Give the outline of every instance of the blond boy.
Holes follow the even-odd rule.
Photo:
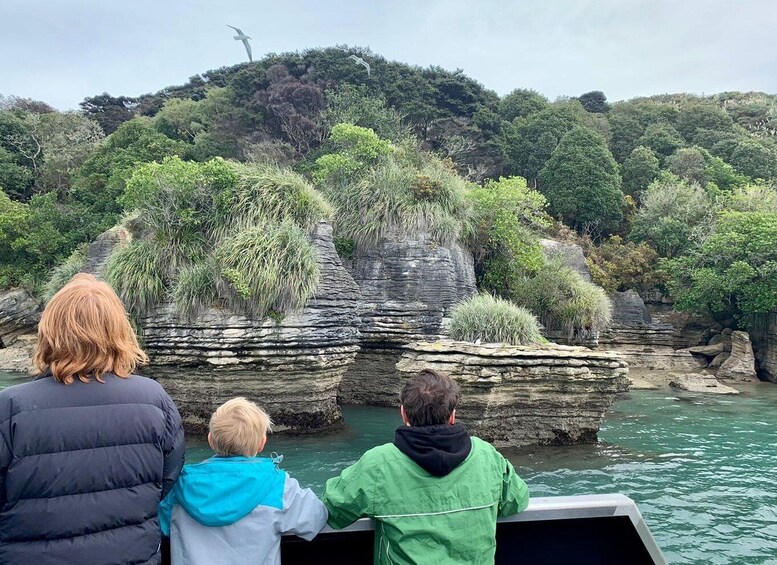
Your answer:
[[[221,405],[212,416],[207,441],[216,454],[202,463],[185,466],[174,488],[160,506],[160,524],[163,534],[171,538],[171,556],[173,565],[262,563],[280,564],[280,539],[282,534],[292,533],[310,541],[323,527],[327,519],[327,510],[310,489],[303,489],[271,458],[256,456],[264,449],[271,423],[267,414],[253,403],[243,398],[234,398]]]

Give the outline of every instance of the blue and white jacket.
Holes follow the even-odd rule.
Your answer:
[[[292,533],[310,541],[325,526],[328,517],[326,508],[310,489],[302,489],[298,482],[278,467],[277,462],[270,458],[233,456],[229,457],[215,456],[205,461],[184,467],[174,488],[159,506],[159,517],[162,534],[171,537],[171,556],[173,565],[224,564],[280,564],[280,539],[283,534]]]

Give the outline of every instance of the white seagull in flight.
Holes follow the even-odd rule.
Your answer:
[[[238,35],[234,36],[234,39],[237,40],[244,42],[243,43],[249,58],[249,61],[252,62],[252,53],[250,45],[248,41],[251,37],[246,35],[238,28],[227,24],[227,26],[236,31]]]
[[[371,71],[370,66],[364,59],[353,54],[351,54],[348,58],[365,67],[367,71],[368,75],[368,78],[370,78]]]

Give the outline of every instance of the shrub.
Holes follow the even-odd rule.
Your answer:
[[[135,209],[130,227],[137,239],[127,248],[116,252],[110,259],[107,276],[131,310],[142,315],[169,294],[182,317],[191,318],[221,299],[233,310],[260,317],[271,314],[281,318],[285,310],[301,308],[318,285],[319,271],[315,251],[308,235],[316,222],[330,214],[331,208],[324,198],[301,176],[273,165],[241,165],[217,159],[204,163],[185,162],[177,157],[139,167],[129,181],[124,200]]]
[[[604,288],[607,292],[622,291],[633,289],[642,293],[663,285],[665,279],[659,267],[659,256],[650,246],[645,243],[624,242],[619,236],[614,236],[598,246],[590,244],[585,247],[586,261],[595,283]]]
[[[664,257],[673,257],[683,253],[702,242],[710,232],[714,221],[712,203],[706,191],[698,184],[679,179],[673,175],[667,174],[653,183],[642,195],[641,200],[642,204],[635,217],[631,237],[635,242],[646,242]]]
[[[46,302],[52,298],[57,292],[69,282],[72,277],[83,269],[87,256],[86,257],[87,246],[79,246],[70,256],[66,261],[54,268],[50,277],[43,290],[43,297]]]
[[[548,330],[566,332],[569,337],[576,335],[584,335],[606,329],[610,324],[612,312],[612,304],[603,289],[583,279],[581,275],[556,260],[548,262],[534,277],[524,277],[514,290],[511,297],[515,303],[524,306],[537,316],[540,321]]]
[[[539,240],[535,232],[547,228],[551,222],[544,210],[546,206],[545,198],[538,192],[528,188],[525,179],[518,176],[487,181],[483,187],[474,188],[468,195],[473,204],[473,228],[469,243],[475,262],[475,268],[481,287],[501,295],[508,293],[513,279],[528,273],[535,273],[544,263],[544,257]]]
[[[455,306],[451,313],[450,335],[453,339],[466,341],[499,342],[515,345],[530,345],[544,342],[536,319],[529,311],[501,298],[495,297],[489,294],[480,294]]]
[[[712,235],[694,252],[666,263],[670,291],[675,300],[675,307],[681,310],[714,314],[721,319],[734,317],[743,327],[748,327],[757,319],[777,307],[777,212],[735,212],[722,212]]]
[[[373,244],[390,233],[409,235],[428,233],[437,241],[444,244],[458,239],[469,230],[470,206],[466,197],[467,183],[450,167],[438,158],[427,154],[414,154],[389,158],[367,170],[357,181],[341,186],[327,186],[327,193],[336,210],[336,227],[339,235],[352,239],[358,244]],[[419,178],[425,186],[419,188]]]

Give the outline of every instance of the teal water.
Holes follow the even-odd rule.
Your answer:
[[[777,408],[777,386],[764,383],[740,388],[744,393],[736,398],[683,394],[667,390],[632,392],[617,401],[607,417],[596,446],[537,448],[506,453],[535,496],[620,492],[634,499],[670,563],[695,564],[777,564],[777,443],[775,435]],[[321,493],[325,480],[356,460],[363,451],[378,444],[391,441],[394,429],[400,422],[396,409],[345,407],[346,428],[334,433],[316,436],[271,435],[267,449],[284,455],[283,467],[304,484]],[[191,463],[211,455],[204,442],[190,441],[186,458]],[[0,373],[0,387],[18,381]]]

